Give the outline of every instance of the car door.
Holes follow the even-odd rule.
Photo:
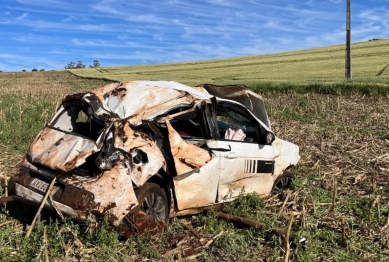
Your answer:
[[[177,174],[173,177],[173,189],[178,210],[183,210],[197,208],[212,205],[216,203],[220,169],[220,151],[210,149],[216,147],[217,139],[211,138],[216,136],[215,132],[216,128],[216,118],[211,109],[209,104],[204,103],[189,109],[179,109],[174,112],[169,113],[168,121],[165,120],[169,134],[169,142],[174,162],[175,168]]]
[[[220,151],[220,159],[221,165],[217,201],[222,202],[228,201],[237,196],[242,192],[248,193],[253,192],[262,195],[269,194],[274,182],[272,178],[274,167],[274,162],[275,152],[270,143],[266,144],[266,139],[267,131],[274,138],[274,134],[251,114],[242,106],[238,104],[224,101],[218,103],[217,112],[217,123],[220,135],[220,139],[217,142],[217,147],[230,150]]]

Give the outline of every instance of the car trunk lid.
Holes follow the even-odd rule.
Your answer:
[[[38,164],[51,169],[67,172],[83,164],[88,156],[98,151],[99,149],[95,142],[91,139],[78,135],[70,133],[48,126],[46,126],[38,135],[31,145],[27,153],[27,159],[34,164]]]

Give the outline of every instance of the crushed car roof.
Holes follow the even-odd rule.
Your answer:
[[[261,96],[251,91],[245,85],[227,86],[219,86],[207,84],[195,87],[191,87],[174,81],[130,81],[110,84],[89,92],[84,96],[84,100],[88,100],[88,96],[94,95],[98,98],[104,111],[108,112],[116,116],[116,118],[125,119],[130,118],[129,122],[134,125],[140,124],[141,120],[146,120],[154,117],[162,111],[166,111],[179,106],[190,105],[197,100],[208,100],[214,96],[217,96],[219,100],[229,100],[236,101],[242,104],[267,126],[270,127],[270,123]]]
[[[108,85],[92,91],[92,93],[96,94],[102,102],[104,107],[110,111],[116,114],[123,119],[150,110],[151,108],[162,109],[169,106],[165,104],[175,105],[184,103],[190,103],[197,99],[208,99],[213,97],[204,90],[197,89],[172,81],[132,81],[130,82],[124,82]],[[188,94],[192,96],[185,99],[181,99]],[[148,118],[146,114],[144,117]]]

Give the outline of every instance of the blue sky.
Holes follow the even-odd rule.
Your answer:
[[[0,0],[0,68],[3,72],[39,69],[62,69],[69,62],[81,61],[88,66],[95,60],[99,61],[102,67],[107,66],[149,64],[203,60],[280,52],[332,45],[345,43],[345,34],[346,0],[292,0],[288,1],[272,0],[128,0]],[[352,42],[359,42],[374,38],[389,38],[389,0],[352,0]]]

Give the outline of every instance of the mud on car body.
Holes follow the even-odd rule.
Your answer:
[[[12,200],[39,204],[47,193],[48,197],[45,207],[63,215],[84,219],[94,216],[108,216],[110,223],[123,231],[126,236],[134,232],[140,233],[147,229],[162,229],[170,217],[198,212],[208,207],[233,200],[244,189],[245,193],[253,192],[265,196],[288,183],[290,179],[289,171],[299,160],[299,146],[275,137],[269,122],[262,98],[243,86],[219,86],[206,84],[201,86],[193,87],[170,81],[134,81],[110,84],[90,92],[67,96],[53,118],[39,133],[30,146],[17,174],[12,177],[14,188],[9,198],[0,202]],[[48,190],[54,179],[52,189]]]

